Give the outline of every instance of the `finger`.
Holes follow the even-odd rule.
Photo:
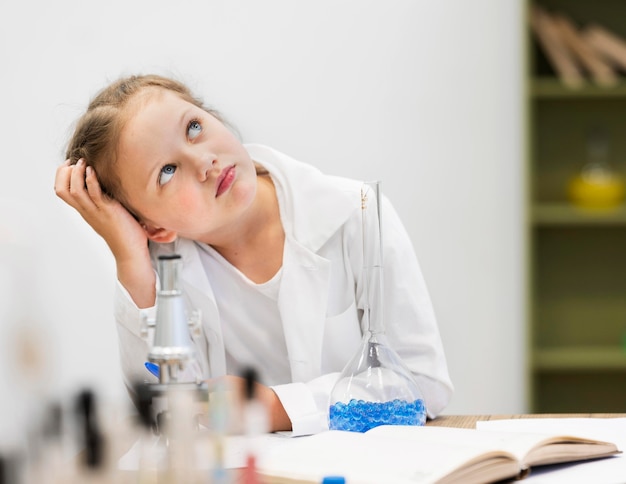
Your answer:
[[[88,193],[93,200],[97,202],[102,199],[103,193],[95,171],[92,166],[87,166],[85,170],[85,183]]]
[[[91,197],[86,187],[86,164],[84,159],[80,159],[75,165],[70,166],[71,172],[69,182],[69,195],[72,200],[75,207],[81,210],[91,210],[97,206]]]
[[[70,193],[75,197],[80,195],[85,192],[85,161],[81,157],[77,162],[72,168],[70,179]]]
[[[93,202],[86,188],[86,165],[85,160],[81,158],[77,162],[76,164],[71,167],[72,171],[71,171],[69,188],[70,194],[74,199],[84,207],[88,207],[93,205]]]
[[[55,178],[54,188],[56,195],[66,201],[69,196],[70,180],[72,169],[69,163],[69,159],[67,161],[58,167],[56,171]]]

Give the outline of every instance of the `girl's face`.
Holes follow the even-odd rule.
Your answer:
[[[233,134],[215,117],[168,90],[152,89],[141,94],[130,107],[130,116],[121,133],[116,167],[128,203],[141,220],[152,239],[161,242],[171,241],[178,236],[213,244],[237,231],[250,215],[257,187],[255,166],[246,150]]]

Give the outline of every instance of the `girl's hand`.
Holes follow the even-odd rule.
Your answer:
[[[267,411],[269,427],[268,432],[284,431],[288,431],[292,430],[292,424],[280,400],[275,392],[270,388],[260,383],[254,382],[254,392],[255,398],[263,404]],[[246,382],[244,378],[232,375],[226,375],[225,379],[227,387],[237,395],[241,405],[244,401],[245,389]]]
[[[127,255],[145,247],[147,243],[147,237],[141,226],[129,212],[116,200],[111,199],[103,193],[94,171],[91,167],[86,167],[84,160],[80,159],[75,165],[70,165],[68,160],[57,169],[55,183],[55,193],[63,200],[78,211],[85,221],[105,240],[116,257]]]
[[[83,218],[105,241],[114,255],[116,261],[118,278],[139,307],[151,307],[155,302],[155,276],[150,262],[147,234],[138,221],[116,200],[110,198],[103,193],[93,168],[87,167],[84,160],[80,159],[74,166],[68,160],[57,169],[54,186],[56,195],[79,212]]]

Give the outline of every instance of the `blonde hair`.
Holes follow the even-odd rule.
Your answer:
[[[129,117],[129,102],[148,88],[159,88],[175,92],[184,100],[206,111],[231,128],[217,111],[207,108],[200,99],[194,96],[187,86],[173,79],[157,75],[134,75],[117,80],[100,91],[91,101],[85,113],[79,118],[66,150],[66,157],[72,165],[82,158],[88,166],[93,166],[103,191],[129,208],[120,180],[115,169],[117,158],[117,148],[122,130]]]

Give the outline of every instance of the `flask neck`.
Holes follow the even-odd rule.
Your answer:
[[[364,308],[365,328],[373,335],[380,335],[385,333],[383,314],[383,296],[382,267],[366,267],[364,271],[364,276],[366,280],[368,295],[366,306]]]
[[[371,332],[376,334],[384,332],[383,315],[383,247],[380,181],[363,183],[361,194],[363,250],[363,280],[366,299],[364,310],[365,326]]]
[[[608,133],[603,127],[596,127],[591,129],[587,136],[586,153],[587,151],[586,168],[589,169],[598,171],[602,170],[606,172],[612,171],[609,160],[609,155],[610,143]]]

